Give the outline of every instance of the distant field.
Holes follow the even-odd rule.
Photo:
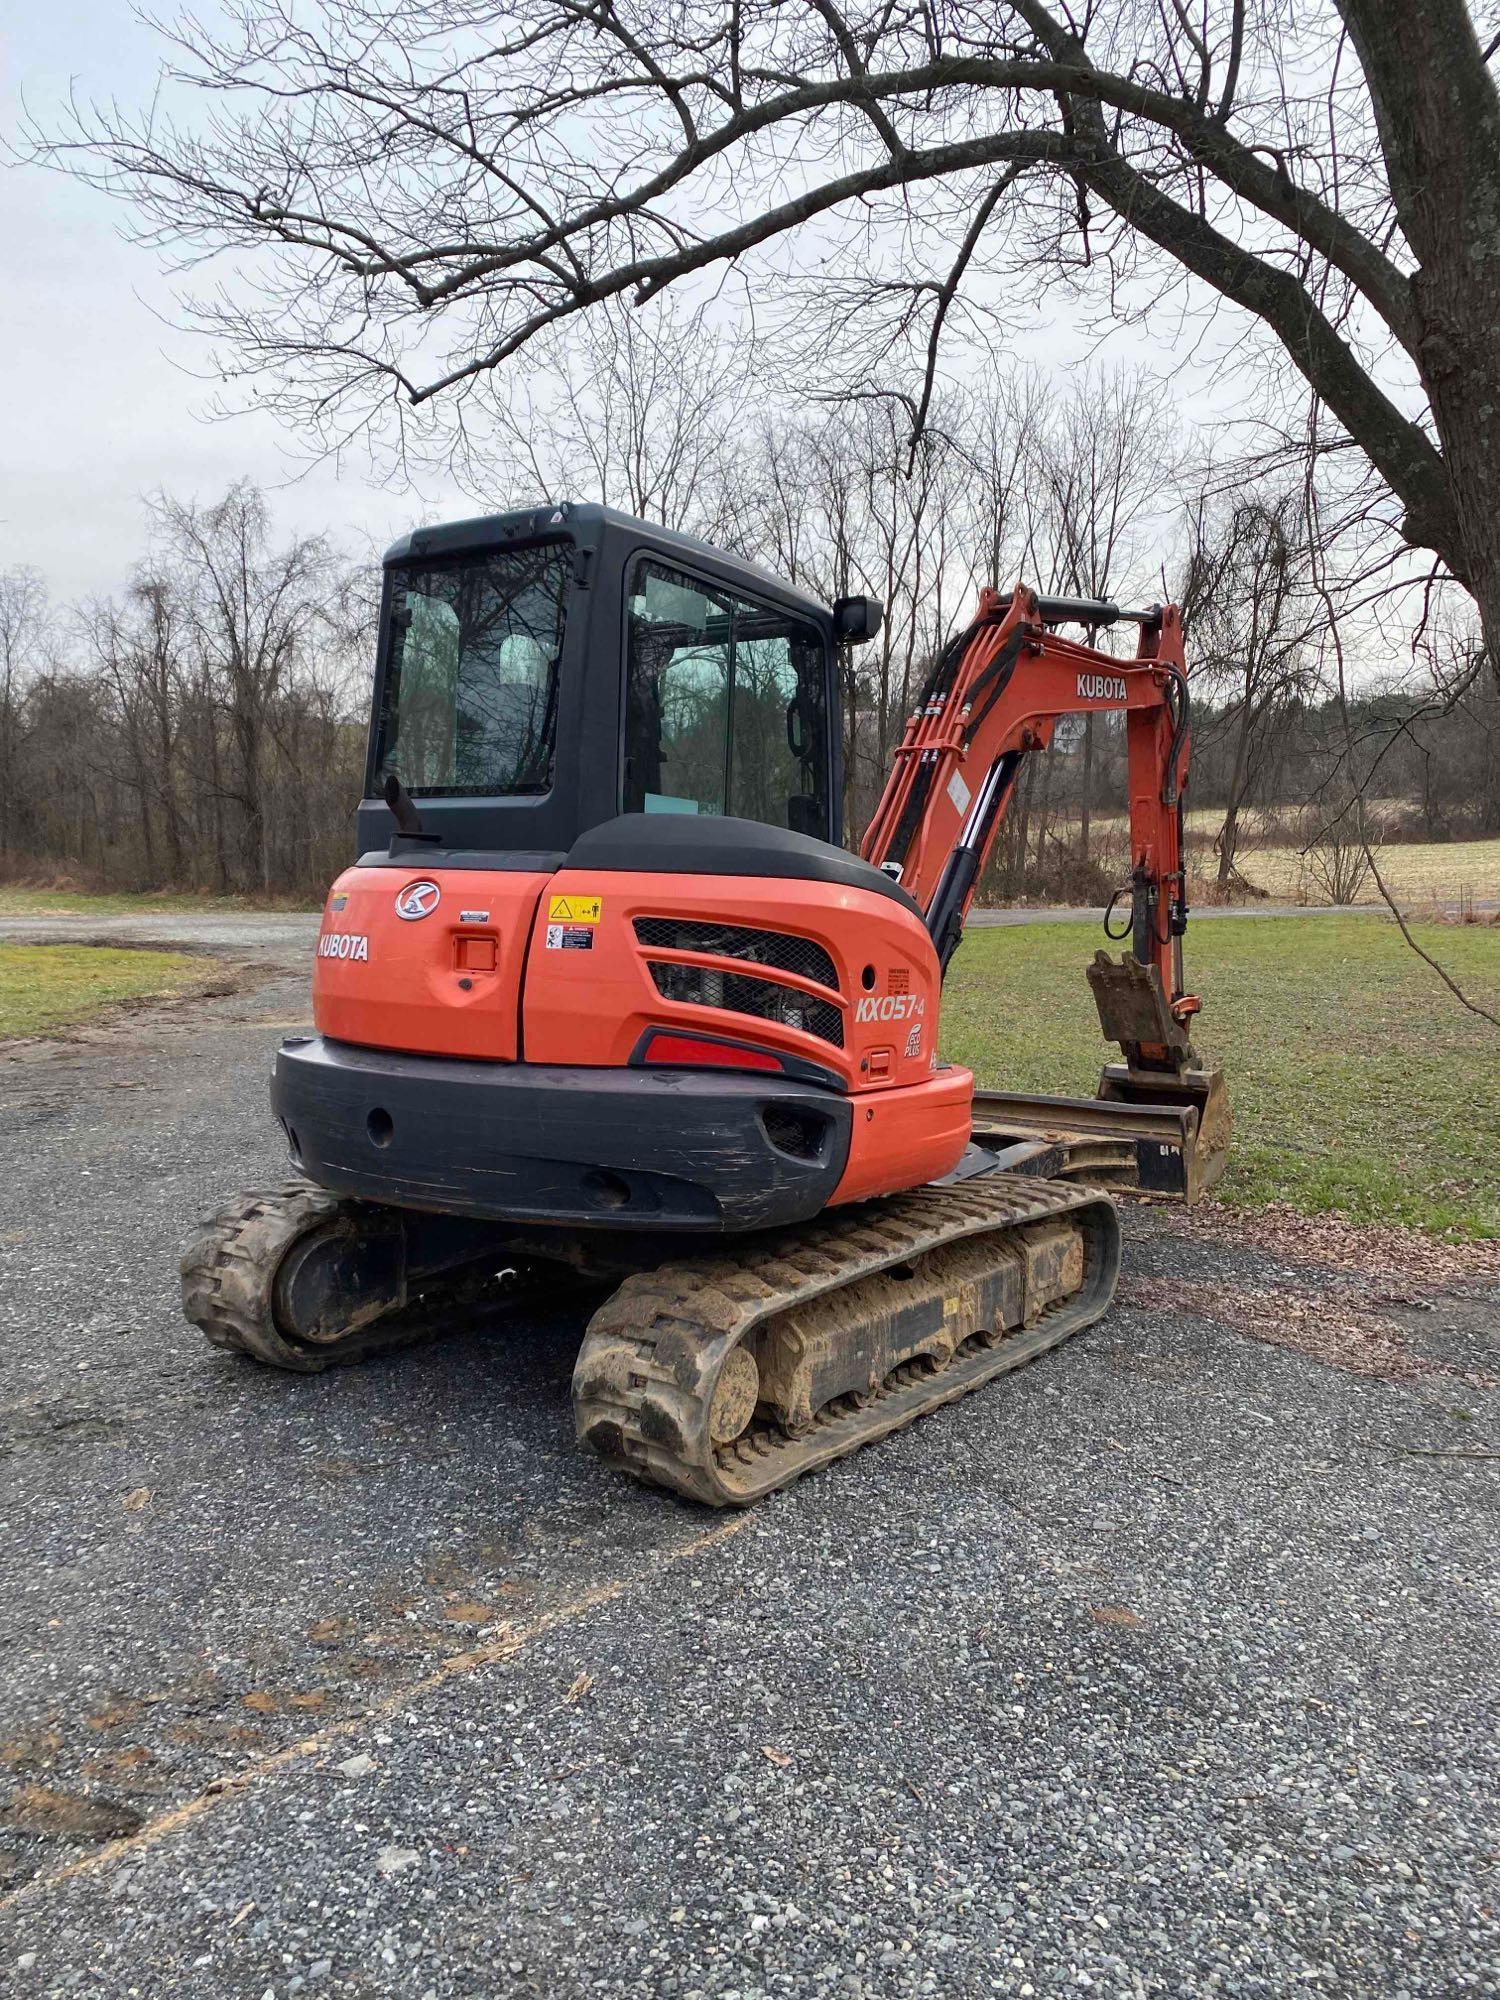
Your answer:
[[[0,943],[0,1039],[39,1035],[81,1023],[123,1002],[171,997],[201,986],[214,969],[210,960],[185,954],[88,946]]]
[[[1500,838],[1443,843],[1393,843],[1375,846],[1377,864],[1392,892],[1404,904],[1451,904],[1469,896],[1477,901],[1500,901]],[[1276,901],[1324,904],[1328,897],[1308,874],[1305,861],[1295,846],[1280,844],[1257,846],[1253,814],[1247,843],[1238,855],[1241,875]],[[1217,870],[1210,844],[1222,824],[1221,812],[1201,808],[1189,812],[1190,866],[1200,880],[1210,879]],[[1094,820],[1101,839],[1124,838],[1125,820],[1116,814]],[[1368,881],[1357,901],[1373,904],[1381,901],[1373,881]]]
[[[1396,844],[1376,848],[1376,862],[1393,896],[1403,903],[1453,903],[1468,895],[1477,901],[1500,900],[1500,838],[1496,839],[1440,844]],[[1240,858],[1241,874],[1276,900],[1324,903],[1326,895],[1306,873],[1306,863],[1294,847],[1254,848]],[[1379,902],[1379,893],[1372,879],[1366,883],[1358,899],[1362,904]]]
[[[1235,1121],[1235,1140],[1221,1198],[1246,1207],[1287,1200],[1308,1214],[1334,1210],[1364,1222],[1398,1221],[1464,1236],[1500,1236],[1500,1033],[1458,1006],[1388,920],[1343,916],[1264,922],[1227,917],[1196,926],[1187,939],[1189,983],[1204,999],[1199,1051],[1223,1064]],[[1039,924],[971,931],[953,964],[943,1007],[943,1053],[973,1068],[981,1083],[1017,1090],[1091,1095],[1110,1046],[1103,1044],[1083,970],[1096,945],[1077,928]],[[1478,1001],[1500,1012],[1500,928],[1420,926],[1416,934]]]

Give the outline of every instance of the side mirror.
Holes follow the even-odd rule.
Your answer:
[[[865,596],[855,596],[837,599],[833,607],[835,633],[841,642],[854,645],[866,643],[878,634],[883,620],[884,606],[881,600]]]

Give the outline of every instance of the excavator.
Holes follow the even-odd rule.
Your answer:
[[[238,1198],[204,1224],[180,1264],[185,1313],[216,1346],[307,1373],[380,1352],[577,1285],[595,1301],[572,1377],[577,1436],[615,1467],[709,1506],[743,1506],[1030,1361],[1104,1315],[1115,1290],[1122,1241],[1112,1186],[1197,1198],[1222,1171],[1230,1129],[1225,1085],[1190,1043],[1199,1000],[1182,987],[1190,701],[1179,610],[990,591],[932,664],[858,855],[840,846],[842,669],[884,616],[873,598],[818,599],[735,555],[597,504],[556,504],[416,530],[386,553],[358,860],[329,891],[313,964],[313,1032],[282,1041],[270,1088],[296,1177]],[[985,1090],[939,1052],[941,986],[1017,778],[1069,716],[1124,714],[1132,871],[1104,917],[1121,958],[1099,951],[1087,971],[1105,1039],[1121,1046],[1093,1098],[1036,1098]],[[1117,621],[1137,628],[1133,659],[1092,643]],[[1019,986],[993,1004],[1026,1009]]]

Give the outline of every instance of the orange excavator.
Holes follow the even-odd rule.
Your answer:
[[[1112,1183],[1196,1197],[1222,1170],[1229,1128],[1222,1077],[1198,1063],[1188,1036],[1199,1001],[1182,989],[1183,807],[1190,748],[1188,679],[1178,610],[991,592],[933,665],[858,856],[841,848],[841,656],[878,632],[883,607],[867,597],[823,603],[733,555],[597,505],[557,505],[415,531],[387,553],[358,862],[332,885],[313,962],[314,1035],[288,1038],[276,1056],[271,1096],[298,1178],[239,1198],[205,1224],[181,1263],[185,1312],[216,1345],[308,1372],[422,1338],[567,1280],[599,1293],[573,1376],[578,1435],[616,1466],[711,1505],[745,1504],[1032,1359],[1108,1310],[1121,1254]],[[939,1053],[941,984],[1018,775],[1066,716],[1124,714],[1132,864],[1120,960],[1099,951],[1088,972],[1105,1037],[1121,1045],[1094,1098],[1032,1098],[983,1090]],[[1117,657],[1058,632],[1134,623],[1135,657]],[[1020,983],[992,1004],[1025,1011]]]

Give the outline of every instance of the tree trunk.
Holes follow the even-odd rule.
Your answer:
[[[1500,673],[1500,101],[1463,0],[1338,0],[1374,101],[1379,134],[1401,227],[1418,264],[1410,282],[1418,321],[1417,357],[1444,457],[1452,523],[1447,535],[1409,517],[1411,539],[1438,548],[1477,603],[1492,667]]]
[[[1248,783],[1249,749],[1252,726],[1251,708],[1248,697],[1242,707],[1240,725],[1236,739],[1235,758],[1228,791],[1227,809],[1219,838],[1218,886],[1222,889],[1228,886],[1234,867],[1238,836],[1238,817]]]
[[[1231,795],[1219,837],[1218,845],[1219,851],[1217,875],[1217,882],[1220,889],[1227,889],[1234,867],[1234,861],[1237,845],[1238,800]]]

